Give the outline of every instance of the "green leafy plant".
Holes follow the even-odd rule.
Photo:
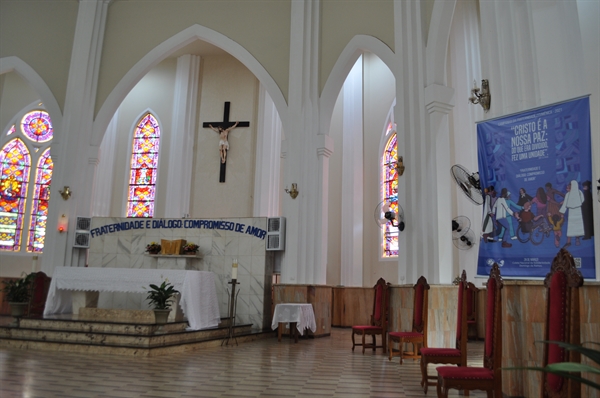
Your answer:
[[[531,370],[554,374],[566,378],[576,380],[582,384],[587,385],[597,390],[600,390],[600,384],[593,381],[582,376],[577,375],[577,373],[588,373],[600,375],[600,368],[576,362],[560,362],[558,363],[550,364],[545,367],[517,367],[501,368],[504,370]],[[544,343],[553,343],[569,351],[575,351],[588,358],[600,366],[600,350],[584,347],[584,344],[587,344],[600,346],[600,343],[594,342],[583,343],[582,345],[575,345],[558,341],[541,341]]]
[[[170,300],[174,295],[179,293],[172,284],[171,284],[166,280],[159,286],[152,284],[149,285],[150,289],[146,298],[155,309],[170,309]]]
[[[15,280],[4,281],[5,287],[2,289],[8,302],[19,303],[25,303],[29,301],[30,295],[30,290],[32,281],[35,275],[34,273],[27,274],[23,273],[24,276],[19,279]]]

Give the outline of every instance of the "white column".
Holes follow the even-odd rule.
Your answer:
[[[438,263],[439,259],[436,254],[438,240],[437,199],[445,193],[438,193],[436,186],[437,180],[431,177],[437,175],[435,136],[429,130],[424,94],[425,80],[425,46],[422,34],[420,4],[415,0],[395,0],[395,52],[399,58],[395,68],[397,100],[394,115],[397,127],[398,155],[403,157],[406,170],[403,176],[398,179],[398,190],[399,204],[403,207],[405,216],[405,230],[400,234],[399,243],[398,276],[406,275],[406,283],[415,283],[422,274],[431,283],[437,283]]]
[[[492,98],[490,110],[485,116],[489,118],[504,115],[531,108],[539,104],[539,82],[537,72],[537,66],[530,2],[516,1],[510,1],[497,2],[479,2],[480,12],[482,68],[482,75],[478,80],[485,79],[489,80]]]
[[[76,216],[89,216],[91,212],[91,197],[94,183],[95,161],[89,161],[98,157],[98,147],[90,146],[97,86],[98,74],[108,5],[111,0],[90,0],[79,2],[64,110],[63,124],[55,127],[55,136],[52,148],[52,156],[55,163],[53,178],[53,194],[51,194],[46,242],[44,250],[44,259],[41,270],[51,276],[56,266],[74,266],[81,265],[79,249],[72,249]],[[69,218],[68,233],[57,234],[55,226],[63,213]],[[67,202],[57,192],[64,186],[69,186],[73,193]]]
[[[299,283],[324,284],[326,273],[327,231],[323,231],[322,217],[326,217],[327,196],[322,184],[326,168],[321,166],[318,158],[320,149],[326,141],[320,134],[319,128],[318,87],[319,23],[320,1],[292,1],[290,57],[290,76],[296,76],[290,81],[289,94],[289,116],[284,126],[285,136],[288,142],[283,184],[289,186],[293,183],[298,183],[299,196],[295,199],[283,194],[283,215],[287,217],[286,228],[287,240],[282,262],[281,283]]]
[[[452,235],[450,226],[452,218],[452,202],[448,200],[452,182],[448,175],[451,165],[451,152],[449,120],[448,115],[454,106],[454,88],[433,84],[425,88],[425,103],[429,116],[429,130],[433,139],[434,151],[430,154],[434,157],[430,159],[436,164],[433,169],[434,173],[429,179],[435,181],[435,188],[433,196],[434,205],[431,210],[434,222],[436,225],[434,229],[436,233],[433,237],[434,243],[431,249],[434,257],[434,262],[437,266],[430,270],[429,275],[434,278],[429,282],[438,283],[451,283],[453,279],[453,256]],[[435,195],[444,192],[449,195]]]
[[[168,180],[166,186],[168,194],[166,198],[165,214],[166,218],[177,218],[186,217],[190,210],[190,198],[192,185],[193,151],[198,108],[197,104],[200,69],[200,56],[187,54],[177,58],[177,63],[173,107],[169,157]]]
[[[477,0],[459,1],[456,6],[450,36],[448,53],[449,79],[452,83],[455,90],[455,104],[452,111],[451,139],[453,164],[458,163],[466,167],[469,171],[474,172],[478,170],[478,153],[476,135],[476,121],[484,119],[484,112],[482,106],[470,104],[467,100],[470,96],[470,90],[473,86],[473,80],[477,80],[480,87],[482,77],[481,68],[478,4]],[[452,218],[459,216],[466,216],[471,222],[471,227],[477,239],[473,248],[469,250],[462,250],[452,247],[454,263],[453,277],[457,276],[464,268],[470,281],[477,274],[477,265],[482,215],[482,206],[475,205],[463,194],[457,184],[451,182],[451,196],[453,200],[453,209]],[[450,282],[441,280],[442,284]]]
[[[91,214],[98,217],[106,217],[110,215],[110,209],[112,198],[112,190],[114,174],[114,155],[116,151],[117,139],[116,141],[117,133],[118,119],[119,111],[117,110],[110,123],[103,138],[100,148],[99,164],[103,172],[96,175],[94,187],[94,195]]]
[[[342,213],[341,240],[341,283],[346,286],[363,286],[363,196],[364,192],[363,185],[363,65],[361,57],[351,70],[343,86],[343,102],[342,187],[341,209]]]
[[[259,95],[258,128],[257,126],[257,146],[255,172],[253,215],[255,217],[269,217],[281,215],[280,204],[280,198],[281,194],[280,181],[281,160],[280,156],[272,156],[272,154],[277,154],[281,153],[281,146],[282,124],[275,106],[271,98],[261,84]]]

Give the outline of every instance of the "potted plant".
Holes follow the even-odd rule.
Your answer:
[[[182,254],[187,255],[196,255],[199,249],[199,245],[192,243],[186,243],[182,248]]]
[[[152,284],[149,285],[150,289],[148,292],[147,299],[153,307],[155,315],[156,324],[160,325],[164,325],[167,321],[171,308],[170,308],[173,297],[180,292],[171,284],[166,280],[159,286]]]
[[[559,362],[547,365],[546,367],[513,367],[501,368],[504,370],[526,370],[539,371],[552,374],[571,379],[591,387],[593,389],[600,391],[600,384],[594,381],[593,375],[597,376],[600,375],[600,368],[597,367],[600,365],[600,351],[591,347],[600,347],[600,342],[589,342],[578,345],[575,345],[559,341],[541,341],[545,343],[553,343],[563,348],[568,351],[575,351],[595,362],[596,366],[584,364],[577,362]],[[588,373],[591,377],[586,377]],[[580,373],[586,373],[585,376]],[[585,347],[586,343],[589,347]]]
[[[31,283],[35,275],[33,272],[29,274],[24,274],[20,279],[4,281],[5,287],[2,289],[5,294],[5,299],[8,301],[11,308],[11,315],[16,318],[23,316],[28,305],[31,293]]]
[[[155,242],[152,242],[146,246],[146,252],[147,252],[152,255],[155,255],[161,252],[161,245]]]

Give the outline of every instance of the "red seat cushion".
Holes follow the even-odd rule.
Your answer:
[[[360,325],[358,326],[353,326],[352,328],[353,330],[370,331],[382,331],[382,328],[378,326],[364,325]]]
[[[404,338],[410,338],[423,337],[423,333],[415,332],[391,332],[390,331],[389,336],[393,337]]]
[[[474,367],[444,366],[435,368],[439,375],[445,379],[468,379],[489,380],[493,380],[494,376],[493,371],[489,369],[481,367]]]
[[[421,354],[425,356],[439,356],[456,357],[460,357],[461,353],[459,349],[449,348],[421,348]]]

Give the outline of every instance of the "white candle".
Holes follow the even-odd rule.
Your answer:
[[[237,278],[238,264],[237,259],[234,259],[232,266],[232,280],[237,280]]]

